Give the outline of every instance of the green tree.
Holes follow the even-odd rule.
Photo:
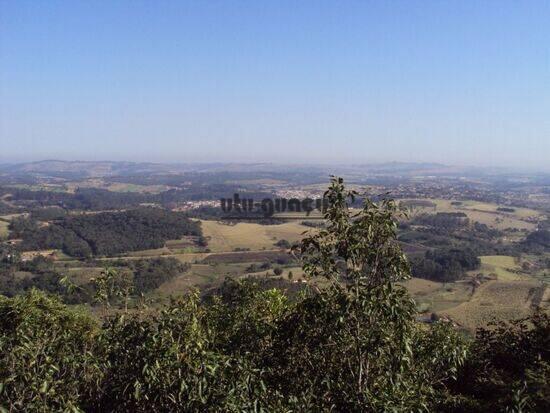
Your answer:
[[[97,391],[102,378],[97,341],[100,331],[94,320],[87,315],[69,309],[56,298],[46,296],[41,292],[33,290],[26,294],[10,299],[0,296],[0,410],[11,411],[75,411],[86,408],[85,401],[99,398]]]
[[[111,268],[106,268],[99,276],[91,279],[92,282],[95,288],[94,301],[103,305],[105,315],[107,309],[111,307],[111,303],[115,300],[119,301],[123,300],[126,313],[128,310],[128,301],[134,289],[133,279],[133,275],[127,271],[118,271]]]
[[[428,337],[419,330],[415,318],[415,304],[404,288],[394,282],[407,279],[410,275],[409,265],[396,240],[398,208],[392,200],[384,200],[378,205],[367,199],[359,212],[352,212],[349,206],[355,199],[356,193],[346,190],[341,178],[333,178],[325,197],[328,201],[325,227],[304,239],[295,252],[302,258],[304,271],[308,277],[324,277],[330,281],[330,287],[313,292],[297,303],[293,312],[281,322],[274,345],[274,358],[273,379],[280,391],[296,401],[298,410],[377,411],[406,411],[426,409],[433,395],[433,387],[440,378],[432,382],[430,378],[434,364],[422,366],[416,364],[414,346]],[[453,348],[450,352],[439,351],[437,358],[453,372],[461,361],[464,353]]]

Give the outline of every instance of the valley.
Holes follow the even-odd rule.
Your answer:
[[[4,214],[0,216],[0,235],[4,248],[18,251],[21,269],[4,267],[4,294],[32,287],[61,291],[55,283],[65,277],[83,291],[78,297],[67,298],[68,302],[94,309],[92,281],[108,267],[136,273],[136,267],[166,263],[175,269],[165,277],[161,276],[143,291],[152,306],[162,305],[171,297],[197,289],[205,293],[216,290],[228,279],[256,278],[266,285],[274,283],[302,288],[322,288],[325,280],[305,278],[299,257],[290,250],[305,236],[323,228],[322,212],[314,211],[311,215],[289,211],[268,217],[260,215],[227,220],[220,211],[218,198],[229,197],[238,192],[257,200],[286,195],[296,198],[323,197],[322,171],[305,175],[278,171],[264,172],[262,179],[246,179],[259,172],[197,172],[163,175],[164,170],[145,176],[111,176],[103,164],[101,176],[95,176],[97,168],[91,168],[90,177],[81,177],[84,171],[71,171],[80,179],[54,177],[50,168],[28,173],[21,184],[21,177],[6,173],[0,176]],[[518,193],[526,189],[492,189],[491,179],[480,185],[477,177],[470,182],[462,178],[418,179],[413,169],[406,177],[386,171],[372,174],[346,170],[351,188],[375,200],[383,193],[395,198],[406,215],[401,218],[398,239],[413,267],[413,279],[403,282],[415,300],[421,319],[445,318],[469,333],[493,321],[525,316],[536,307],[549,308],[550,252],[546,239],[530,242],[534,235],[547,233],[550,204],[538,181],[533,188],[538,194],[536,203]],[[464,196],[453,198],[457,182],[468,188],[469,200]],[[457,251],[472,257],[478,262],[457,264]],[[178,224],[181,237],[171,237]],[[359,211],[362,201],[358,200],[351,208]],[[139,301],[137,295],[129,301]]]

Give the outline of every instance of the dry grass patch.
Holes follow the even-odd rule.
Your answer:
[[[416,201],[428,201],[433,203],[436,207],[425,207],[417,206],[413,208],[410,213],[411,217],[424,213],[451,212],[462,212],[466,214],[471,221],[475,221],[500,230],[504,230],[510,228],[533,231],[536,227],[535,222],[528,222],[524,219],[531,218],[535,219],[540,216],[540,213],[534,210],[525,208],[517,208],[513,213],[497,211],[499,205],[475,201],[463,201],[458,205],[453,205],[453,200],[423,198]],[[402,202],[413,201],[416,199],[403,199]]]
[[[449,316],[463,327],[469,330],[473,330],[478,327],[485,326],[492,321],[510,320],[527,316],[532,310],[533,299],[544,292],[538,290],[544,287],[539,283],[532,281],[490,281],[478,287],[470,300],[455,307],[442,312],[442,314]]]
[[[218,221],[202,220],[202,227],[203,234],[208,240],[208,248],[214,252],[222,252],[233,251],[237,248],[247,248],[251,250],[272,249],[275,242],[281,239],[285,239],[290,242],[294,242],[300,240],[303,232],[310,229],[296,222],[291,222],[275,225],[263,225],[255,223],[244,223],[230,224]]]
[[[526,276],[518,273],[521,269],[521,268],[515,258],[511,256],[480,256],[481,264],[481,270],[475,272],[481,272],[485,274],[496,274],[500,281],[510,281],[525,280]]]
[[[419,278],[412,278],[402,283],[405,286],[412,296],[425,296],[434,292],[441,289],[443,285],[443,283],[423,279]]]
[[[106,189],[113,192],[127,192],[144,193],[157,194],[161,192],[165,191],[169,188],[164,185],[142,185],[126,183],[112,183],[108,185],[107,184]]]
[[[0,219],[0,240],[2,239],[6,239],[9,235],[9,228],[8,230],[9,223],[5,221],[1,221]]]
[[[201,264],[193,264],[188,271],[161,285],[156,291],[161,294],[168,295],[173,295],[187,292],[193,288],[210,287],[222,283],[226,277],[238,277],[245,273],[248,263],[244,264],[221,264],[217,265]]]

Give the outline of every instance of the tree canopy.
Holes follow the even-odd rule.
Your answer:
[[[32,219],[21,218],[12,222],[12,230],[23,239],[20,247],[24,250],[49,249],[61,249],[68,255],[79,257],[87,257],[93,255],[111,255],[131,251],[159,248],[164,246],[165,241],[172,239],[178,239],[185,235],[201,236],[200,224],[191,220],[183,214],[169,211],[158,208],[139,208],[134,210],[67,216],[47,226],[39,227]]]

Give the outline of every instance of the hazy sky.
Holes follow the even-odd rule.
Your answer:
[[[61,159],[114,159],[164,161],[418,161],[469,164],[549,166],[550,162],[550,1],[290,1],[0,1],[0,161],[52,158]]]

